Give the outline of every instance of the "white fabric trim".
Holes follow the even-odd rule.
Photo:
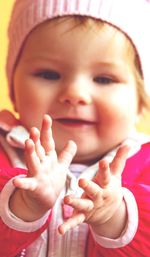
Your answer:
[[[91,229],[92,234],[96,242],[102,246],[106,248],[117,248],[122,247],[130,243],[132,240],[137,230],[138,224],[138,210],[137,205],[135,199],[133,195],[128,189],[124,188],[122,188],[123,190],[123,194],[127,209],[128,214],[128,218],[126,226],[120,237],[116,239],[112,239],[104,237],[98,235]]]
[[[27,138],[28,140],[29,136],[29,133],[23,126],[19,125],[18,125],[14,127],[9,131],[9,132],[6,137],[6,139],[9,144],[14,147],[18,147],[19,145],[19,148],[24,149],[24,145]]]
[[[26,222],[22,220],[17,217],[10,211],[9,206],[9,201],[10,197],[13,193],[15,189],[15,187],[13,184],[13,180],[14,178],[10,179],[12,180],[9,180],[7,184],[6,184],[1,192],[0,197],[0,214],[1,218],[6,225],[12,229],[19,231],[26,232],[33,232],[37,230],[44,225],[50,213],[50,211],[49,211],[41,218],[33,222]],[[18,177],[23,177],[26,175],[21,175]]]

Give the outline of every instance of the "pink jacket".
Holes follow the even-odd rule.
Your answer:
[[[125,168],[123,172],[122,179],[123,186],[129,189],[133,194],[137,202],[139,213],[139,223],[137,231],[133,240],[127,245],[123,247],[114,249],[110,248],[104,248],[97,244],[93,238],[89,230],[87,241],[87,247],[85,250],[85,257],[106,257],[110,256],[115,257],[149,257],[150,253],[150,190],[150,143],[142,145],[141,149],[133,156],[128,159]],[[5,225],[0,218],[0,241],[1,257],[13,257],[15,256],[35,240],[47,227],[50,221],[51,217],[49,218],[43,227],[36,231],[31,233],[19,232],[9,228]],[[0,189],[1,191],[8,180],[14,176],[21,174],[25,174],[27,172],[22,169],[12,169],[10,164],[4,152],[0,149],[0,167],[4,167],[0,169],[1,176],[0,177]]]

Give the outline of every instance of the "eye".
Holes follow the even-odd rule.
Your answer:
[[[46,70],[42,70],[44,71],[39,71],[34,74],[36,76],[46,80],[56,80],[60,79],[60,74],[58,72]]]
[[[98,76],[100,77],[96,77],[94,78],[94,82],[95,82],[99,84],[108,85],[114,83],[114,79],[110,77],[102,76]]]

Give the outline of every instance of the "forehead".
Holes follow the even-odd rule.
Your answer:
[[[91,54],[91,60],[92,58],[92,53],[94,57],[98,54],[100,59],[103,52],[102,57],[107,56],[108,59],[110,53],[112,59],[116,59],[117,55],[121,57],[123,60],[128,61],[132,60],[128,56],[132,55],[133,58],[133,48],[128,40],[124,34],[114,27],[104,22],[90,18],[79,16],[66,17],[56,18],[52,20],[47,21],[37,26],[30,34],[25,42],[21,57],[25,55],[32,56],[43,51],[47,55],[56,55],[57,52],[62,53],[67,56],[70,50],[70,57],[77,59],[77,55],[82,53],[83,59],[87,54],[88,50]],[[74,58],[74,54],[76,55]]]
[[[62,17],[58,17],[51,20],[46,21],[40,24],[34,29],[32,30],[28,36],[26,41],[34,36],[35,37],[39,35],[37,34],[42,34],[42,32],[46,31],[46,33],[43,33],[45,37],[51,34],[51,31],[53,31],[51,38],[56,37],[58,36],[59,40],[64,35],[68,35],[70,31],[73,35],[78,34],[78,36],[82,37],[82,35],[85,36],[84,33],[93,34],[93,38],[106,37],[113,41],[117,41],[121,43],[122,47],[126,46],[128,49],[130,45],[130,47],[133,48],[130,41],[129,40],[125,35],[124,33],[123,33],[113,26],[103,21],[83,16],[66,16]]]
[[[117,28],[110,24],[101,20],[99,20],[92,18],[84,16],[65,16],[63,17],[58,17],[51,20],[46,21],[43,23],[38,25],[34,30],[40,30],[40,28],[45,27],[47,30],[48,32],[48,29],[53,29],[60,32],[61,29],[62,33],[62,34],[69,33],[69,32],[76,33],[80,31],[88,33],[92,32],[95,36],[104,33],[108,35],[109,34],[112,39],[113,40],[115,36],[121,37],[123,42],[127,41],[130,45],[129,40],[124,33]]]

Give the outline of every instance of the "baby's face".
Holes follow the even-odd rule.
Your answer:
[[[53,133],[58,153],[70,138],[77,143],[78,151],[76,158],[76,162],[91,163],[100,158],[104,154],[125,139],[134,125],[137,117],[138,107],[136,84],[132,70],[133,64],[127,58],[124,36],[120,32],[114,33],[112,28],[102,29],[96,31],[82,26],[74,26],[73,19],[57,23],[49,22],[41,25],[31,33],[27,40],[25,45],[14,75],[14,84],[15,104],[16,108],[20,115],[21,122],[28,129],[33,126],[40,128],[43,116],[46,112],[53,118]]]

